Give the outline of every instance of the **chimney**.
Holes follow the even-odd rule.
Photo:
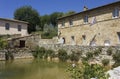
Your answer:
[[[85,6],[84,5],[84,10],[82,11],[87,11],[89,9]]]

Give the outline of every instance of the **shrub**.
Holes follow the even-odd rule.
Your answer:
[[[58,52],[58,57],[60,60],[61,61],[66,61],[68,58],[67,52],[63,49],[59,49]]]
[[[107,53],[107,55],[112,55],[112,48],[110,48],[112,47],[108,48]]]
[[[71,74],[72,79],[89,79],[93,78],[102,79],[108,79],[108,75],[105,74],[105,69],[103,68],[104,67],[98,64],[95,64],[89,65],[88,62],[83,62],[82,67],[76,67],[78,66],[74,67],[70,67],[68,70]]]
[[[115,54],[113,54],[113,59],[115,62],[113,66],[114,67],[120,66],[120,50],[117,50]]]
[[[73,50],[72,54],[69,55],[70,60],[73,61],[77,61],[75,62],[79,61],[79,56],[77,52],[76,54]]]
[[[110,59],[103,59],[102,62],[103,65],[106,66],[108,65],[110,61],[108,60]]]
[[[44,32],[41,34],[41,38],[44,39],[51,39],[56,36],[57,36],[58,33],[57,32],[55,27],[54,29],[52,29],[46,32]]]
[[[45,57],[43,58],[54,57],[55,56],[55,52],[51,49],[48,49],[48,50],[43,47],[41,47],[37,46],[34,50],[33,55],[35,58],[41,58]]]
[[[55,51],[51,49],[46,50],[46,54],[45,52],[46,55],[46,59],[47,57],[51,57],[51,58],[55,56]]]
[[[6,53],[5,51],[5,59],[8,60],[14,60],[13,51],[10,50],[10,49],[7,49]]]
[[[92,59],[93,57],[94,56],[92,52],[87,52],[86,55],[86,60]]]
[[[101,53],[98,49],[94,51],[94,55],[97,56]]]
[[[43,58],[44,55],[46,51],[47,50],[43,47],[41,47],[37,46],[34,51],[33,54],[34,57],[37,58]]]
[[[8,43],[7,42],[7,41],[1,38],[0,39],[0,49],[2,49],[6,48]]]
[[[87,52],[86,55],[86,57],[82,57],[82,61],[88,61],[94,57],[94,53],[90,52]]]

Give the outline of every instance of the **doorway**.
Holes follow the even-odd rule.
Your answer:
[[[20,40],[20,46],[18,47],[22,48],[25,47],[25,40]]]

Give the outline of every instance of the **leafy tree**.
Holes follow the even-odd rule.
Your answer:
[[[74,11],[69,11],[66,13],[64,13],[64,17],[65,16],[71,15],[77,13]]]
[[[45,15],[40,17],[41,21],[41,25],[42,29],[42,31],[46,23],[47,25],[50,24],[50,16],[49,15]]]
[[[51,24],[54,26],[57,26],[57,18],[64,16],[63,15],[63,13],[61,12],[55,12],[51,14],[50,17]]]
[[[34,9],[30,6],[23,6],[15,10],[14,15],[14,19],[20,20],[24,21],[29,22],[28,31],[30,33],[36,31],[36,25],[40,25],[40,21],[39,14],[37,11],[37,10]]]

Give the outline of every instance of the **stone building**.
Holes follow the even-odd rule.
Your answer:
[[[14,35],[27,36],[28,34],[27,29],[28,25],[28,22],[21,21],[17,20],[10,19],[0,18],[0,35]]]
[[[84,7],[84,11],[71,15],[59,18],[58,21],[58,30],[59,43],[62,43],[70,45],[77,45],[90,46],[88,45],[95,46],[107,46],[112,45],[110,46],[115,46],[120,44],[120,1],[118,1],[113,3],[112,3],[98,7],[91,9],[87,9],[89,8]]]

